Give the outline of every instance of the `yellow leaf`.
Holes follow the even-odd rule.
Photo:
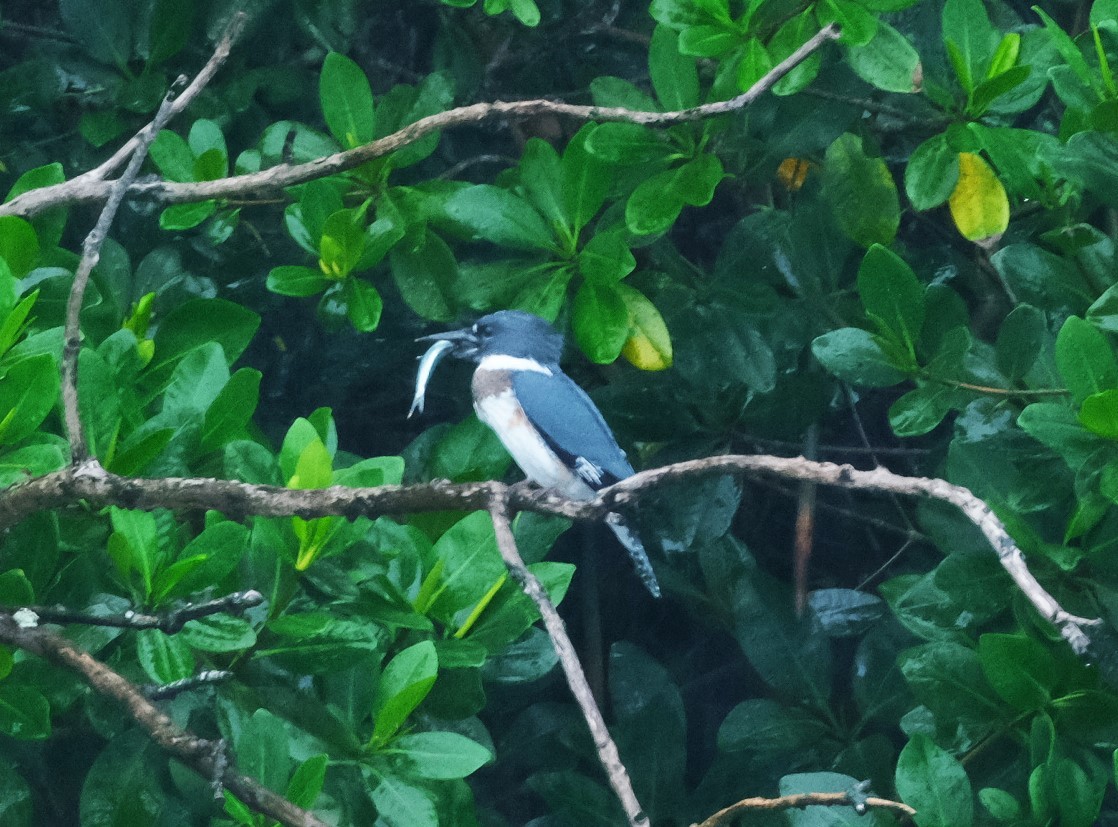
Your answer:
[[[806,159],[790,157],[783,160],[777,170],[777,178],[785,188],[791,192],[797,192],[802,186],[809,171],[810,164]]]
[[[959,178],[956,186],[948,201],[950,212],[956,226],[961,234],[970,241],[979,242],[1001,235],[1007,229],[1009,217],[1009,203],[1005,189],[990,166],[976,153],[959,153]]]
[[[618,284],[617,288],[627,308],[629,317],[629,332],[628,337],[622,349],[622,356],[638,369],[649,371],[664,370],[672,365],[673,355],[671,339],[662,317],[652,302],[637,290],[624,284]]]

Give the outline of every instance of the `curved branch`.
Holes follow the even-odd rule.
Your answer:
[[[254,779],[226,766],[223,745],[197,736],[179,727],[153,704],[136,686],[112,669],[58,635],[41,628],[23,628],[10,614],[0,613],[0,642],[30,652],[66,669],[78,673],[95,691],[118,702],[161,748],[207,780],[217,780],[250,808],[290,827],[328,827],[320,818],[266,788]]]
[[[750,798],[742,800],[713,814],[706,819],[691,827],[719,827],[730,824],[736,818],[748,812],[763,810],[770,811],[803,808],[809,806],[850,806],[862,813],[868,808],[885,809],[910,817],[916,815],[916,810],[903,803],[872,796],[857,800],[848,793],[820,793],[795,794],[773,798]]]
[[[826,43],[839,37],[839,28],[832,24],[825,27],[760,79],[749,90],[731,99],[670,112],[643,112],[617,107],[583,106],[543,100],[479,103],[457,108],[423,118],[390,135],[355,148],[297,165],[281,164],[259,172],[204,182],[180,183],[162,181],[133,183],[128,190],[128,194],[148,197],[164,204],[190,203],[219,198],[239,198],[275,195],[284,188],[353,169],[371,160],[387,155],[428,135],[449,128],[500,119],[527,119],[543,114],[560,115],[583,121],[616,121],[658,126],[701,120],[747,107]],[[0,206],[0,214],[30,217],[59,206],[98,202],[107,199],[110,183],[83,176],[60,184],[30,191]]]

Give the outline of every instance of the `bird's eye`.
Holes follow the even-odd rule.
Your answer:
[[[474,332],[482,336],[488,336],[492,333],[492,329],[490,325],[486,324],[474,324]]]

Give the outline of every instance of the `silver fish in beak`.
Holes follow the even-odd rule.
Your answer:
[[[410,419],[416,412],[423,414],[426,388],[437,364],[454,348],[454,343],[446,339],[438,339],[419,359],[419,365],[416,380],[415,393],[408,415]]]

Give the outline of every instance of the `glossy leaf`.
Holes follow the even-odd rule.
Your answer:
[[[970,241],[982,242],[1005,233],[1009,220],[1009,203],[1005,188],[988,164],[978,155],[967,152],[959,153],[959,179],[948,201],[952,218],[959,232]]]
[[[325,121],[331,133],[346,150],[372,140],[375,133],[375,119],[372,94],[368,79],[358,65],[349,58],[336,52],[329,52],[323,64],[319,87],[319,95]]]

